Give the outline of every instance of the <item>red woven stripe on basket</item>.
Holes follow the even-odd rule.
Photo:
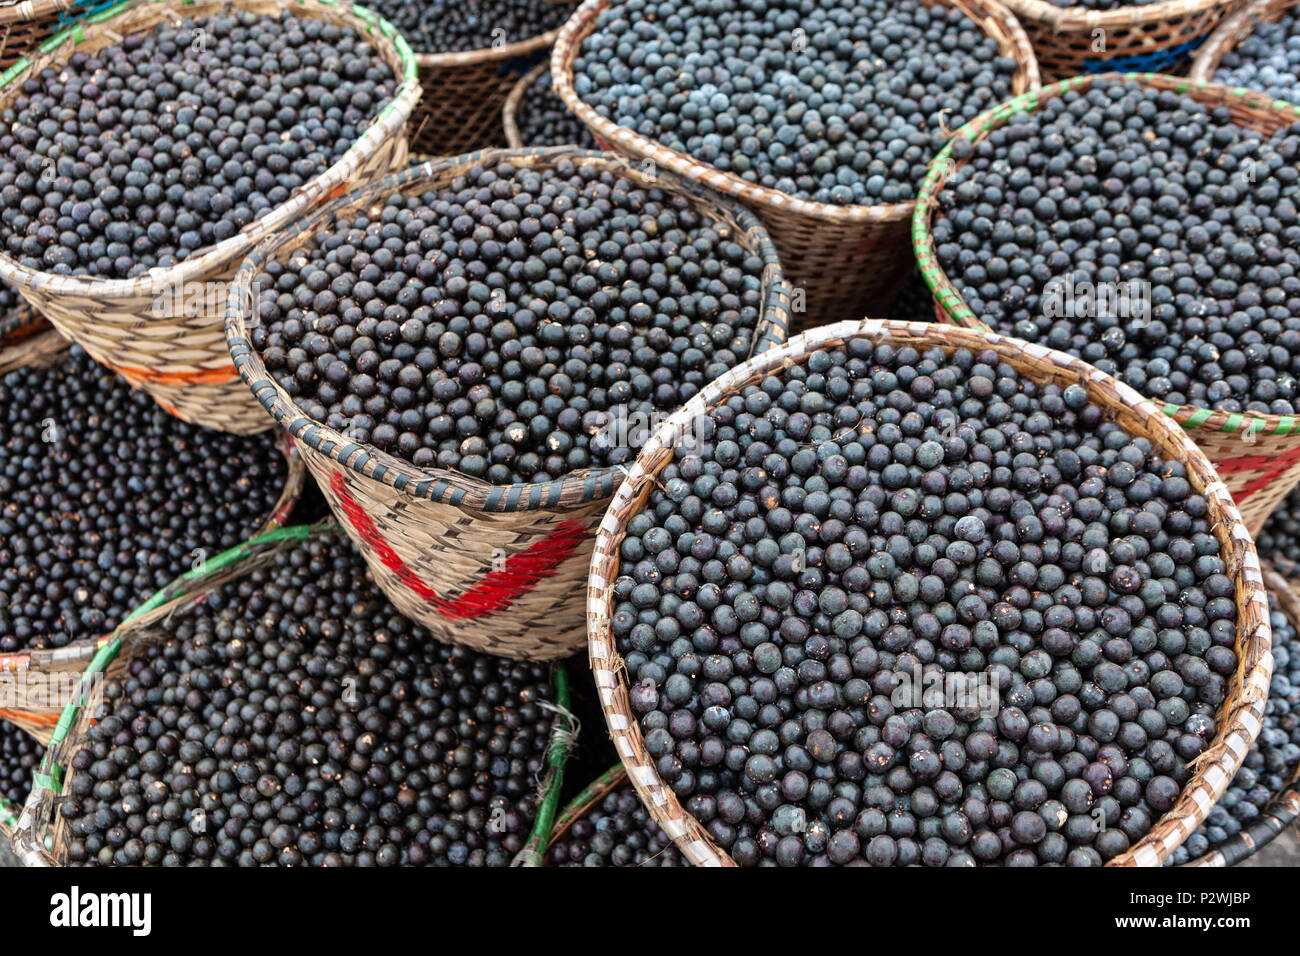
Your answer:
[[[1216,462],[1216,468],[1225,479],[1229,476],[1246,472],[1260,472],[1257,476],[1246,483],[1243,487],[1232,492],[1234,499],[1240,502],[1268,486],[1284,474],[1300,457],[1300,447],[1294,447],[1280,454],[1265,454],[1249,455]]]
[[[387,542],[364,509],[349,492],[343,474],[336,470],[331,477],[330,484],[352,526],[375,551],[381,562],[394,573],[403,584],[448,619],[471,619],[489,615],[510,606],[515,599],[535,587],[540,580],[555,574],[566,559],[571,556],[587,533],[580,522],[570,520],[561,523],[547,536],[508,558],[500,569],[491,571],[453,601],[442,598],[413,571]]]

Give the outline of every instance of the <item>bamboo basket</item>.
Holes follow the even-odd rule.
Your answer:
[[[533,37],[499,46],[463,52],[417,52],[415,56],[424,95],[414,120],[413,150],[437,156],[448,156],[512,144],[503,138],[502,109],[519,78],[544,58],[560,32],[556,29]],[[568,5],[576,0],[550,0]]]
[[[1234,496],[1252,535],[1259,530],[1274,508],[1300,480],[1300,416],[1220,412],[1191,405],[1161,404],[1162,410],[1188,431],[1215,467]],[[1049,85],[1033,95],[1015,98],[968,123],[956,134],[977,143],[1022,110],[1032,111],[1043,102],[1072,89],[1083,90],[1099,79],[1119,80],[1186,94],[1211,107],[1227,106],[1235,123],[1270,134],[1300,119],[1300,108],[1276,101],[1262,94],[1156,74],[1103,74],[1074,78]],[[950,142],[933,161],[919,195],[913,226],[913,241],[917,262],[936,299],[938,319],[969,327],[983,327],[936,261],[930,224],[943,186],[963,161],[954,161]]]
[[[184,607],[196,604],[216,587],[239,578],[268,563],[275,554],[312,537],[339,534],[332,521],[316,525],[284,528],[250,541],[208,562],[185,582],[177,581],[172,587],[188,591],[184,604],[171,603],[159,605],[147,615],[147,621],[99,646],[88,663],[83,660],[82,693],[62,710],[56,727],[48,737],[47,752],[34,778],[32,791],[16,821],[10,808],[8,824],[14,851],[24,865],[43,867],[65,865],[67,828],[58,812],[59,798],[77,772],[68,766],[98,715],[81,702],[95,699],[90,687],[98,680],[124,673],[131,659],[145,646],[164,642],[172,636],[167,622]],[[529,841],[541,841],[554,825],[565,769],[574,739],[568,676],[563,664],[555,664],[550,672],[555,699],[548,707],[554,714],[546,756],[547,768],[538,783],[538,807]]]
[[[556,89],[565,106],[590,128],[601,145],[636,159],[646,169],[665,169],[743,203],[759,216],[771,235],[796,298],[796,311],[827,321],[860,318],[885,306],[912,266],[907,242],[913,202],[873,205],[842,206],[803,200],[750,182],[733,173],[721,171],[607,120],[579,98],[573,84],[573,68],[585,38],[595,30],[597,18],[612,0],[586,0],[561,31],[552,53],[551,72]],[[995,0],[926,0],[958,8],[998,42],[1000,55],[1012,57],[1019,67],[1011,85],[1015,94],[1031,91],[1039,87],[1038,66],[1026,35],[1008,10]],[[797,315],[794,331],[800,331],[809,323]]]
[[[990,350],[1030,379],[1081,385],[1105,414],[1131,434],[1147,437],[1164,457],[1185,464],[1192,487],[1207,499],[1210,521],[1237,592],[1239,664],[1234,687],[1221,710],[1217,736],[1198,761],[1196,772],[1174,806],[1145,837],[1109,865],[1157,866],[1196,829],[1229,782],[1258,733],[1272,670],[1269,610],[1255,547],[1234,502],[1208,460],[1192,441],[1152,404],[1128,387],[1072,356],[985,331],[937,327],[933,324],[868,320],[838,323],[804,333],[716,379],[662,425],[647,442],[601,524],[593,556],[587,596],[590,660],[606,720],[618,753],[650,813],[693,865],[735,866],[662,781],[644,745],[641,727],[630,705],[628,671],[611,635],[612,589],[619,574],[620,548],[628,521],[643,509],[661,470],[672,460],[674,440],[695,419],[745,387],[802,362],[811,351],[836,347],[852,337],[886,338],[897,347]]]
[[[82,5],[83,0],[30,0],[0,7],[0,72],[7,70],[31,51],[44,42],[58,29],[76,16],[76,8]]]
[[[1087,73],[1116,72],[1168,72],[1182,65],[1240,0],[1167,0],[1142,6],[1127,6],[1114,10],[1098,11],[1079,6],[1059,7],[1042,0],[1004,0],[1024,28],[1032,44],[1045,80],[1059,79]]]
[[[330,0],[299,0],[287,6],[270,0],[133,0],[94,14],[42,45],[41,52],[0,77],[0,109],[9,107],[24,82],[48,67],[57,68],[77,52],[93,52],[118,42],[124,34],[144,32],[159,24],[236,8],[273,15],[285,8],[300,17],[326,20],[365,35],[401,81],[393,97],[360,138],[335,164],[299,189],[289,200],[233,236],[170,268],[157,268],[135,279],[99,279],[88,276],[60,276],[27,268],[0,253],[0,280],[8,281],[63,334],[79,343],[98,361],[118,372],[177,417],[206,427],[243,434],[264,430],[270,425],[242,386],[226,352],[221,319],[225,286],[241,259],[259,239],[299,220],[308,209],[356,185],[404,165],[407,151],[404,125],[420,95],[412,53],[390,24],[359,6],[346,8]]]
[[[0,656],[0,683],[49,678],[53,675],[81,673],[96,651],[117,635],[143,627],[185,605],[193,596],[191,582],[202,578],[202,569],[211,564],[215,558],[157,593],[126,618],[113,633],[99,638],[76,641],[60,648],[28,651]],[[45,367],[58,363],[71,343],[52,330],[27,339],[12,348],[0,349],[0,374],[25,366]],[[305,480],[305,467],[298,452],[285,435],[279,441],[287,460],[285,483],[273,508],[259,531],[260,536],[272,532],[285,523],[301,495]],[[16,708],[0,707],[0,718],[21,726],[43,743],[47,740],[61,706]]]
[[[1297,764],[1286,786],[1274,796],[1259,817],[1197,859],[1187,862],[1183,867],[1223,867],[1236,865],[1264,848],[1300,817],[1300,764]],[[1264,580],[1272,597],[1293,627],[1300,628],[1300,598],[1295,590],[1295,580],[1283,577],[1278,568],[1267,562],[1261,562]]]
[[[236,277],[226,318],[230,353],[241,376],[272,418],[292,435],[331,508],[369,564],[380,587],[399,610],[440,639],[506,657],[545,660],[567,656],[581,646],[585,634],[582,594],[593,531],[625,469],[616,467],[581,470],[550,482],[494,486],[447,469],[422,469],[368,445],[361,445],[302,413],[268,371],[248,340],[248,291],[264,261],[283,258],[314,241],[314,231],[396,192],[420,192],[445,186],[472,166],[504,160],[537,168],[566,159],[607,168],[644,185],[673,190],[675,181],[661,176],[652,183],[618,157],[564,147],[519,151],[487,151],[428,163],[362,189],[318,211],[294,228],[263,243],[247,258]],[[785,339],[788,296],[775,251],[756,219],[743,210],[691,192],[697,210],[715,222],[726,223],[745,246],[764,261],[762,310],[754,338],[756,352]]]
[[[1214,82],[1214,76],[1227,53],[1252,34],[1258,25],[1277,21],[1291,8],[1297,5],[1297,0],[1254,0],[1244,4],[1219,24],[1195,55],[1188,73],[1189,78],[1197,82]]]

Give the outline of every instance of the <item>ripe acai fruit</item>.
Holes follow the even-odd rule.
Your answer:
[[[0,376],[0,653],[64,646],[73,640],[101,636],[117,626],[131,610],[200,561],[246,540],[267,520],[283,488],[288,466],[271,432],[249,438],[207,430],[178,420],[74,345],[64,360],[49,368],[25,367]]]
[[[372,0],[367,5],[393,23],[415,50],[428,53],[461,52],[502,48],[507,45],[537,37],[561,26],[574,9],[574,4],[560,0]]]
[[[573,114],[568,110],[553,88],[550,73],[544,71],[524,89],[515,117],[523,147],[573,145],[588,149],[597,149],[596,139],[589,129]]]
[[[1300,758],[1300,641],[1292,624],[1270,594],[1274,668],[1260,734],[1230,784],[1202,824],[1166,861],[1166,865],[1178,865],[1201,856],[1257,819],[1269,801],[1293,780]]]
[[[0,721],[0,796],[8,800],[16,808],[21,807],[29,794],[33,776],[44,754],[44,748],[27,733],[8,721]]]
[[[908,0],[614,0],[600,13],[574,64],[574,88],[579,98],[612,122],[750,182],[803,199],[839,205],[879,205],[913,200],[929,159],[955,128],[1011,96],[1015,60],[999,56],[997,43],[956,8]]]
[[[550,845],[547,860],[547,866],[588,867],[614,866],[678,867],[690,865],[663,831],[653,820],[631,784],[626,782],[612,790],[574,822],[566,832]]]
[[[1212,78],[1214,82],[1266,92],[1269,96],[1292,103],[1300,103],[1300,10],[1292,6],[1284,10],[1277,21],[1257,23],[1251,34],[1242,39],[1226,52]]]
[[[236,10],[159,25],[95,51],[74,53],[64,64],[23,79],[19,94],[0,114],[0,250],[30,269],[64,275],[127,278],[181,262],[236,233],[281,204],[350,149],[398,87],[392,69],[361,34],[319,19]]]
[[[326,536],[279,553],[270,566],[215,591],[194,613],[177,618],[165,643],[143,647],[120,678],[106,680],[100,716],[71,756],[62,814],[68,828],[68,860],[73,865],[506,866],[522,847],[534,817],[552,715],[543,705],[552,697],[546,666],[500,659],[442,644],[393,610],[374,586],[363,561],[342,541]]]
[[[925,350],[857,337],[744,388],[714,408],[662,471],[642,510],[628,521],[613,596],[612,632],[626,665],[632,703],[657,773],[723,850],[741,865],[1099,865],[1129,849],[1173,806],[1215,730],[1237,667],[1234,590],[1201,497],[1182,466],[1108,420],[1082,387],[1035,384],[991,352]]]
[[[965,160],[942,190],[932,229],[937,260],[977,319],[998,331],[1077,355],[1157,401],[1241,412],[1294,414],[1300,402],[1300,122],[1270,137],[1232,123],[1228,107],[1207,108],[1189,96],[1118,81],[1097,81],[1086,91],[1074,90],[1043,100],[1034,112],[1022,112],[974,146],[962,137],[954,142],[955,157]]]
[[[266,267],[249,337],[268,369],[304,413],[352,437],[422,467],[445,467],[497,484],[550,480],[575,470],[630,462],[654,417],[676,409],[707,383],[750,355],[762,303],[763,260],[743,247],[733,226],[706,217],[682,195],[645,187],[596,163],[562,159],[538,171],[504,161],[473,167],[443,189],[389,198],[377,215],[356,214],[316,233],[316,243]]]

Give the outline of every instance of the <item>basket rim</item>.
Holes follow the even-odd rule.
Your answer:
[[[43,17],[62,12],[74,6],[78,0],[30,0],[25,3],[16,3],[0,8],[0,24],[34,21]]]
[[[508,148],[515,149],[526,148],[518,127],[517,114],[528,87],[550,68],[549,62],[544,59],[524,74],[512,88],[503,104],[502,111],[503,130],[507,141]]]
[[[1206,500],[1228,570],[1236,585],[1238,670],[1236,687],[1221,706],[1218,733],[1172,809],[1158,818],[1143,838],[1106,865],[1158,865],[1198,826],[1227,785],[1260,730],[1260,720],[1272,670],[1271,635],[1267,598],[1254,543],[1237,507],[1211,463],[1192,439],[1132,388],[1073,356],[981,329],[947,327],[929,323],[868,319],[841,322],[806,331],[758,356],[707,386],[669,419],[647,441],[599,527],[591,561],[587,605],[589,659],[600,695],[601,709],[620,756],[646,807],[692,863],[699,865],[736,865],[698,824],[689,829],[682,821],[693,821],[646,754],[639,724],[626,693],[628,674],[609,631],[614,579],[625,522],[642,510],[659,470],[672,458],[674,441],[694,415],[701,415],[757,376],[798,362],[827,343],[857,336],[918,335],[945,349],[993,349],[1009,360],[1013,353],[1051,364],[1061,373],[1108,392],[1108,408],[1131,410],[1180,453],[1193,485]],[[1191,783],[1204,781],[1215,797],[1208,804]]]
[[[1281,17],[1289,8],[1300,6],[1300,0],[1256,0],[1246,4],[1230,14],[1218,25],[1195,55],[1189,69],[1188,78],[1194,81],[1211,83],[1225,55],[1253,33],[1255,28],[1265,21],[1272,21]]]
[[[1291,122],[1300,121],[1300,107],[1249,89],[1199,81],[1158,73],[1129,73],[1107,72],[1072,77],[1044,85],[1041,89],[1012,98],[963,125],[931,162],[918,195],[911,228],[913,248],[918,268],[945,320],[961,327],[985,327],[973,313],[937,261],[931,227],[940,194],[950,175],[966,161],[953,159],[953,148],[958,135],[975,144],[1006,124],[1020,111],[1034,112],[1042,103],[1074,89],[1086,89],[1098,81],[1125,82],[1194,95],[1237,97],[1249,108],[1267,108],[1290,117]],[[1255,412],[1229,412],[1192,405],[1149,400],[1186,429],[1206,429],[1227,433],[1242,432],[1282,436],[1300,432],[1300,414],[1286,415]]]
[[[429,52],[421,51],[414,51],[415,62],[418,68],[450,68],[477,65],[516,58],[536,52],[552,44],[562,28],[557,27],[544,33],[506,44],[500,47],[487,47],[466,51]]]
[[[291,229],[266,238],[246,257],[231,282],[225,316],[227,342],[234,366],[261,405],[287,433],[344,468],[418,499],[493,512],[515,512],[565,507],[608,497],[628,473],[626,464],[587,469],[567,474],[550,481],[498,486],[445,468],[423,468],[366,444],[359,444],[321,422],[306,416],[269,372],[249,340],[244,308],[252,281],[262,262],[273,257],[285,246],[329,221],[345,208],[383,198],[406,186],[476,164],[516,159],[557,160],[567,158],[620,170],[633,178],[639,174],[622,158],[607,152],[560,146],[523,149],[491,149],[428,161],[359,188],[313,211]],[[753,251],[763,259],[765,284],[752,355],[787,337],[789,294],[772,239],[754,214],[706,191],[675,183],[670,187],[724,212],[758,243]]]
[[[413,52],[396,28],[387,20],[362,5],[331,0],[294,0],[279,6],[296,16],[311,18],[314,10],[355,19],[354,29],[382,54],[388,45],[401,67],[394,74],[399,86],[354,143],[334,163],[295,190],[289,198],[233,236],[198,251],[196,255],[170,266],[153,268],[135,278],[109,279],[86,275],[62,275],[26,267],[0,249],[0,278],[21,290],[29,289],[47,294],[113,299],[155,295],[188,280],[200,278],[242,257],[260,238],[284,228],[302,215],[324,196],[348,183],[353,164],[389,137],[385,130],[404,128],[422,94]],[[63,29],[37,48],[35,59],[26,55],[0,76],[0,109],[7,105],[21,87],[17,82],[37,67],[54,67],[68,59],[88,37],[118,36],[108,24],[119,16],[138,14],[142,20],[149,15],[144,11],[178,8],[186,17],[227,10],[258,0],[127,0],[91,15]],[[161,20],[153,20],[123,32],[122,36],[152,30]]]
[[[750,182],[731,172],[715,168],[601,116],[577,95],[573,82],[573,65],[587,36],[596,28],[596,18],[613,0],[585,0],[559,32],[551,53],[550,64],[554,88],[568,110],[578,117],[599,140],[617,145],[621,150],[640,159],[649,160],[689,180],[705,182],[713,190],[761,209],[837,225],[904,222],[909,219],[916,200],[874,205],[838,205],[802,199]],[[961,0],[974,7],[981,7],[1001,25],[1018,66],[1011,84],[1023,83],[1029,92],[1039,87],[1041,78],[1034,50],[1021,24],[999,0]],[[957,6],[952,0],[925,0],[936,5]],[[983,24],[961,11],[983,30]]]
[[[1146,5],[1126,7],[1116,10],[1094,10],[1081,6],[1059,7],[1041,0],[1001,0],[1017,17],[1037,25],[1046,24],[1059,33],[1101,27],[1134,26],[1193,15],[1218,7],[1233,7],[1239,0],[1166,0]]]

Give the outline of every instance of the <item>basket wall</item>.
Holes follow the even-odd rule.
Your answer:
[[[1058,7],[1043,0],[1005,0],[1030,39],[1045,81],[1083,74],[1107,72],[1170,72],[1184,63],[1222,20],[1237,6],[1239,0],[1172,0],[1141,6],[1126,6],[1116,10],[1096,11],[1080,7]]]
[[[885,308],[911,269],[908,236],[913,202],[876,206],[839,206],[800,200],[715,169],[608,120],[578,98],[573,86],[573,66],[584,40],[595,28],[597,18],[611,0],[586,0],[560,32],[551,57],[551,71],[557,91],[567,108],[589,127],[601,145],[634,158],[647,170],[663,168],[746,204],[763,221],[777,247],[784,270],[795,295],[795,332],[814,322],[856,319]],[[1038,88],[1038,68],[1029,40],[1010,12],[995,0],[931,0],[961,10],[998,41],[1001,55],[1013,57],[1019,66],[1012,88],[1017,94]]]
[[[1197,52],[1188,73],[1189,78],[1198,82],[1211,82],[1225,55],[1240,42],[1249,36],[1260,23],[1276,21],[1291,7],[1296,6],[1297,0],[1252,0],[1245,3],[1218,25]]]
[[[295,196],[268,215],[194,259],[129,280],[98,280],[88,277],[67,277],[29,270],[0,254],[0,279],[7,280],[62,333],[82,345],[91,356],[155,398],[170,414],[205,427],[242,434],[265,430],[270,424],[249,396],[230,362],[222,331],[225,287],[243,256],[258,239],[298,219],[306,210],[360,183],[406,165],[407,149],[404,124],[420,94],[412,54],[389,23],[358,7],[345,8],[326,0],[304,0],[285,6],[270,0],[233,0],[238,8],[273,14],[287,8],[298,16],[328,20],[367,36],[401,81],[393,99],[340,161],[300,189]],[[227,0],[148,0],[104,10],[51,40],[23,71],[0,87],[0,107],[14,99],[20,78],[34,76],[47,66],[57,67],[75,52],[96,50],[162,22],[228,9]]]
[[[545,484],[494,486],[445,469],[423,470],[372,447],[359,444],[303,414],[269,374],[247,340],[246,294],[265,260],[283,258],[313,241],[314,232],[340,216],[370,205],[396,191],[422,191],[448,183],[475,164],[508,158],[516,165],[546,166],[563,159],[599,165],[647,185],[671,189],[679,183],[663,174],[652,183],[617,156],[562,147],[543,149],[481,152],[423,164],[345,197],[318,211],[292,231],[267,240],[244,261],[228,306],[227,329],[231,357],[258,401],[292,435],[331,508],[367,562],[387,597],[404,613],[443,640],[510,657],[545,660],[571,655],[586,639],[582,596],[595,528],[625,470],[610,468],[578,472]],[[765,262],[763,310],[753,346],[756,352],[785,339],[789,299],[774,248],[753,215],[692,191],[697,209],[713,220],[727,222],[741,242]]]
[[[1206,454],[1233,495],[1251,534],[1257,532],[1277,504],[1300,482],[1300,416],[1227,413],[1186,405],[1165,404],[1161,410],[1185,428]],[[1085,89],[1097,79],[1119,80],[1187,94],[1210,106],[1227,106],[1234,122],[1270,134],[1300,119],[1300,107],[1283,104],[1260,93],[1155,74],[1107,74],[1077,77],[1051,84],[1031,96],[1015,98],[967,124],[956,134],[976,143],[1022,110],[1032,110],[1045,101],[1073,89]],[[984,327],[936,262],[931,232],[931,220],[945,181],[964,163],[953,159],[951,142],[933,161],[919,195],[913,226],[913,244],[922,275],[934,294],[938,319],[971,328]]]
[[[1084,386],[1093,401],[1131,434],[1148,436],[1162,455],[1185,463],[1192,486],[1206,497],[1214,531],[1236,588],[1238,673],[1236,683],[1220,714],[1217,736],[1199,760],[1194,776],[1175,805],[1146,836],[1109,865],[1157,866],[1196,829],[1228,784],[1258,733],[1272,669],[1268,604],[1255,547],[1227,490],[1197,446],[1154,406],[1131,389],[1079,360],[1041,347],[981,331],[939,328],[931,324],[869,320],[834,324],[804,333],[718,378],[664,424],[645,446],[602,522],[593,557],[587,597],[590,660],[603,711],[617,751],[648,810],[693,865],[735,866],[660,778],[630,703],[627,671],[610,632],[612,589],[618,575],[620,547],[628,520],[643,509],[659,471],[673,458],[672,438],[689,418],[703,413],[743,387],[801,361],[813,349],[833,347],[854,336],[887,337],[897,346],[991,349],[1027,377]]]

